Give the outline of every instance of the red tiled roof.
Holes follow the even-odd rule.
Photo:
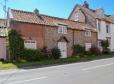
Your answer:
[[[12,16],[13,16],[12,20],[21,22],[25,22],[30,23],[39,24],[53,26],[58,26],[58,24],[61,24],[69,26],[67,27],[69,28],[81,30],[84,30],[89,27],[89,29],[90,29],[96,32],[95,28],[93,28],[89,25],[84,23],[72,21],[67,19],[55,17],[50,16],[41,14],[35,14],[34,12],[30,12],[19,10],[11,9]]]

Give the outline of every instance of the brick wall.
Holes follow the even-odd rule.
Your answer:
[[[61,36],[65,36],[68,40],[70,42],[67,43],[68,55],[69,56],[73,55],[72,54],[73,39],[73,30],[74,32],[74,44],[79,44],[83,46],[85,46],[85,43],[92,43],[92,46],[97,46],[97,33],[96,32],[92,32],[92,36],[90,37],[85,37],[85,31],[80,31],[76,30],[68,29],[68,33],[66,34],[62,34],[58,33],[58,28],[56,27],[46,27],[45,30],[45,44],[48,48],[49,49],[54,48],[52,47],[57,47],[58,43],[57,45],[57,42]]]
[[[44,46],[44,26],[32,24],[27,23],[13,22],[12,23],[11,28],[15,29],[20,32],[24,39],[29,40],[29,39],[32,40],[30,39],[35,40],[37,41],[37,47],[39,48],[43,48]]]
[[[93,46],[97,46],[97,33],[96,32],[92,32],[92,33],[91,37],[86,37],[85,35],[85,31],[75,31],[74,36],[74,44],[79,44],[83,46],[85,46],[85,43],[92,43]]]
[[[49,49],[51,49],[58,46],[58,41],[61,37],[62,36],[63,36],[68,40],[67,45],[67,50],[68,50],[67,52],[68,56],[71,56],[73,51],[72,49],[73,43],[73,37],[74,37],[74,44],[79,44],[85,46],[85,43],[92,43],[92,45],[97,45],[97,33],[93,33],[92,31],[92,36],[90,37],[85,37],[85,31],[73,30],[69,28],[68,29],[68,33],[66,34],[62,34],[58,33],[58,27],[46,26],[31,24],[26,23],[22,23],[16,22],[15,24],[14,22],[12,26],[11,24],[11,28],[13,28],[20,32],[24,38],[25,39],[33,39],[37,41],[37,47],[39,48],[43,48],[45,46]],[[74,36],[73,36],[73,32],[74,32]]]

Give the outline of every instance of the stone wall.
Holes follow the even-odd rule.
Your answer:
[[[48,49],[52,49],[53,47],[57,47],[58,45],[58,40],[62,37],[60,36],[64,36],[68,41],[67,44],[67,48],[68,52],[68,54],[67,52],[68,56],[71,56],[72,54],[73,38],[73,31],[70,29],[68,29],[68,33],[66,34],[62,34],[58,33],[58,28],[56,27],[46,27],[45,30],[45,46],[49,47],[48,48]]]

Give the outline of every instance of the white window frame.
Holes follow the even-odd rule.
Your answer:
[[[79,14],[77,12],[75,15],[75,21],[79,21]]]
[[[6,27],[0,27],[0,36],[6,36]]]
[[[92,46],[92,43],[85,43],[85,50],[88,51],[89,51]]]
[[[91,37],[92,33],[90,30],[86,30],[85,33],[86,38],[87,37]]]
[[[68,30],[67,26],[63,25],[59,25],[58,28],[58,33],[67,34],[67,30]]]
[[[99,21],[98,23],[98,30],[100,33],[101,29],[101,25]]]
[[[28,49],[37,49],[37,41],[35,40],[24,40],[24,47]],[[34,47],[33,45],[34,43]]]

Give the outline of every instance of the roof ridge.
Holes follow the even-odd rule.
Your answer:
[[[18,12],[29,13],[33,14],[35,13],[31,11],[27,11],[18,9],[12,9],[10,10]]]
[[[40,14],[40,16],[44,16],[56,19],[69,21],[73,22],[82,23],[84,22],[80,22],[67,19],[59,17],[53,16],[42,14]],[[17,12],[27,13],[34,14],[34,12],[27,11],[23,10],[15,9],[10,9]]]
[[[47,15],[43,14],[39,14],[42,16],[48,17],[61,20],[66,20],[67,21],[80,23],[85,23],[83,22],[75,21],[63,18],[52,16]]]
[[[42,14],[40,14],[40,15],[49,17],[58,19],[67,20],[69,20],[64,18],[53,16]]]
[[[27,11],[23,10],[13,9],[10,10],[21,12],[34,14],[34,12]],[[62,19],[67,20],[67,19],[54,16],[53,16],[42,14],[39,15],[46,16],[54,18]]]

